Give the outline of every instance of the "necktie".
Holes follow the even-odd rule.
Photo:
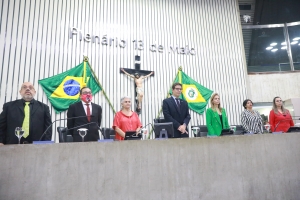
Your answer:
[[[180,107],[180,102],[178,98],[174,98],[176,99],[176,103],[178,107],[179,109]]]
[[[90,117],[91,119],[90,114],[90,109],[89,104],[86,104],[87,108],[87,118],[90,123]]]
[[[30,114],[29,103],[31,102],[25,102],[24,112],[25,114],[24,120],[22,126],[22,127],[24,131],[23,137],[26,138],[29,134],[29,126],[30,118]]]

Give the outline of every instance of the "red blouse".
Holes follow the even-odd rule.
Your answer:
[[[271,131],[273,132],[277,132],[281,131],[283,132],[287,132],[290,127],[295,125],[294,124],[294,123],[289,112],[283,114],[278,112],[277,115],[272,109],[270,112],[269,118],[269,122],[271,126]],[[277,128],[275,127],[277,126]],[[276,128],[276,131],[275,129]]]
[[[117,112],[114,118],[112,129],[113,127],[114,131],[116,127],[120,128],[123,132],[130,131],[136,131],[137,128],[142,127],[142,125],[138,116],[137,113],[133,112],[134,113],[130,116],[125,115],[122,111],[118,111],[120,112]],[[115,135],[115,139],[118,140],[124,140],[124,138],[117,133]]]

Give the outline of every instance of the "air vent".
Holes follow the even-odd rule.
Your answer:
[[[251,10],[251,5],[239,5],[239,9],[242,10]]]

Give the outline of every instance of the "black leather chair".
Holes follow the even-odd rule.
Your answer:
[[[115,134],[116,134],[114,129],[110,128],[102,128],[101,130],[104,137],[104,139],[114,139],[115,138]]]
[[[196,137],[200,137],[200,126],[191,126],[191,131],[195,138]],[[195,136],[194,133],[192,129],[195,127],[199,127],[199,130],[196,134]]]
[[[191,128],[195,127],[199,127],[200,130],[199,131],[196,136],[197,137],[207,137],[208,131],[207,126],[205,125],[200,125],[198,126],[191,126]]]
[[[201,125],[199,126],[200,128],[200,133],[199,137],[207,137],[208,131],[207,126],[205,125]]]
[[[73,138],[72,135],[68,135],[68,132],[66,127],[57,127],[57,131],[59,135],[59,143],[69,142],[73,142]]]
[[[235,130],[234,135],[241,135],[245,133],[245,130],[242,125],[233,125],[231,126],[236,126],[236,132]]]
[[[166,122],[164,118],[155,118],[154,121],[154,123],[165,123]]]

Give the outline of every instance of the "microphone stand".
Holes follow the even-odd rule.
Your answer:
[[[78,128],[88,125],[92,124],[96,124],[99,130],[99,127],[96,122],[91,122],[86,124],[85,124],[71,128],[70,129],[66,129],[66,131],[72,130]]]
[[[55,122],[65,120],[74,119],[88,117],[86,116],[80,116],[76,117],[73,117],[69,118],[59,119],[55,120],[49,125],[41,136],[39,140],[40,141],[41,141],[45,134],[46,134],[50,127],[52,127],[52,126]],[[95,117],[92,115],[90,115],[90,117]],[[54,139],[54,143],[56,138],[56,137]],[[56,136],[56,134],[54,135]]]
[[[149,125],[151,125],[153,131],[155,134],[155,130],[152,123],[149,123],[147,124],[141,128],[141,130],[145,128]]]
[[[68,129],[66,127],[66,131],[71,130],[82,127],[88,125],[92,124],[96,124],[96,125],[98,129],[102,135],[104,137],[103,133],[101,129],[98,125],[97,122],[92,122],[78,126]],[[100,140],[100,137],[99,138]]]

